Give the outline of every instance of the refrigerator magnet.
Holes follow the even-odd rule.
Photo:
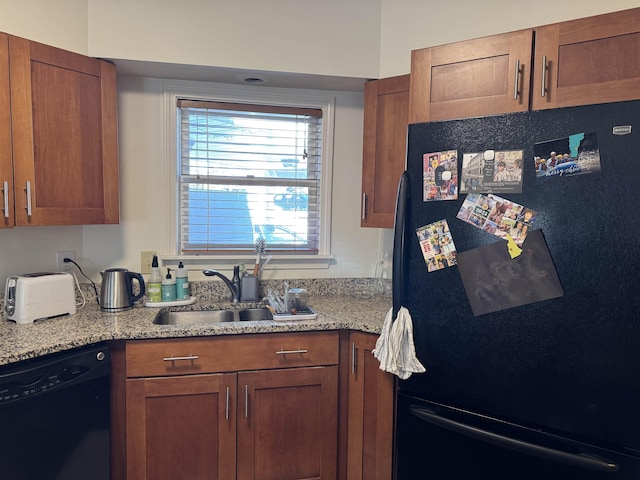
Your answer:
[[[416,229],[416,233],[418,237],[421,249],[428,271],[431,272],[455,265],[457,264],[457,255],[456,248],[451,235],[447,221],[444,219]]]
[[[524,150],[506,150],[502,151],[486,150],[482,152],[464,153],[462,163],[460,193],[522,193],[522,166]]]
[[[478,316],[484,314],[563,296],[563,290],[547,245],[541,230],[533,230],[527,237],[522,247],[522,254],[513,259],[504,240],[467,251],[458,253],[458,266],[464,287],[474,315]]]
[[[433,201],[454,200],[458,198],[457,150],[448,150],[439,152],[427,153],[423,154],[423,202]]]
[[[534,145],[534,162],[536,173],[536,178],[545,180],[552,177],[565,177],[593,173],[599,173],[601,169],[599,147],[596,133],[580,133],[561,138],[538,143]]]

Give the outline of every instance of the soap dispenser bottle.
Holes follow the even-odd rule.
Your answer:
[[[165,278],[162,282],[161,293],[162,291],[162,301],[167,302],[176,301],[176,281],[172,278],[171,273],[171,269],[167,268],[167,274]]]
[[[190,297],[190,287],[188,279],[188,271],[180,260],[175,276],[176,276],[176,300],[188,300]]]
[[[154,254],[151,266],[151,273],[148,280],[147,285],[147,301],[151,303],[162,302],[162,279],[159,268],[158,263],[158,257]]]

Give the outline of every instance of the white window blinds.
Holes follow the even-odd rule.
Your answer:
[[[256,239],[265,238],[268,251],[279,253],[317,254],[319,241],[322,141],[322,110],[314,109],[187,100],[178,100],[179,134],[179,234],[181,251],[185,253],[212,252],[228,253],[253,251]]]

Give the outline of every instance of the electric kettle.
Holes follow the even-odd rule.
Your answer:
[[[102,310],[111,311],[119,311],[131,308],[135,302],[143,297],[145,293],[145,285],[143,277],[140,273],[131,272],[123,268],[113,268],[101,272],[102,280],[100,296],[100,306]],[[133,290],[133,282],[135,279],[139,284],[139,293],[134,295]]]

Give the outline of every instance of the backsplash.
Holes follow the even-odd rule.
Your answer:
[[[352,295],[361,298],[369,298],[375,296],[386,296],[391,297],[391,280],[382,280],[374,278],[325,278],[319,279],[273,280],[260,281],[260,301],[270,290],[282,296],[285,291],[285,282],[288,282],[289,288],[304,288],[308,293],[310,297],[327,296]],[[190,283],[191,295],[199,299],[214,300],[220,300],[228,298],[230,294],[228,289],[222,281],[195,281]],[[88,283],[79,283],[80,287],[87,302],[95,302],[101,287],[98,283],[95,292],[93,285]],[[0,295],[0,312],[4,305],[4,297]],[[78,302],[82,300],[76,290]]]
[[[260,298],[264,297],[269,291],[283,295],[285,290],[285,282],[288,282],[289,288],[304,288],[311,297],[318,296],[354,295],[362,297],[377,295],[391,295],[391,280],[381,280],[373,278],[323,278],[318,279],[274,280],[260,281]],[[221,299],[229,297],[229,290],[222,281],[194,281],[190,282],[191,295],[203,299]],[[79,284],[88,302],[95,301],[96,295],[92,285],[87,283]],[[100,285],[96,285],[98,295],[100,291]]]

